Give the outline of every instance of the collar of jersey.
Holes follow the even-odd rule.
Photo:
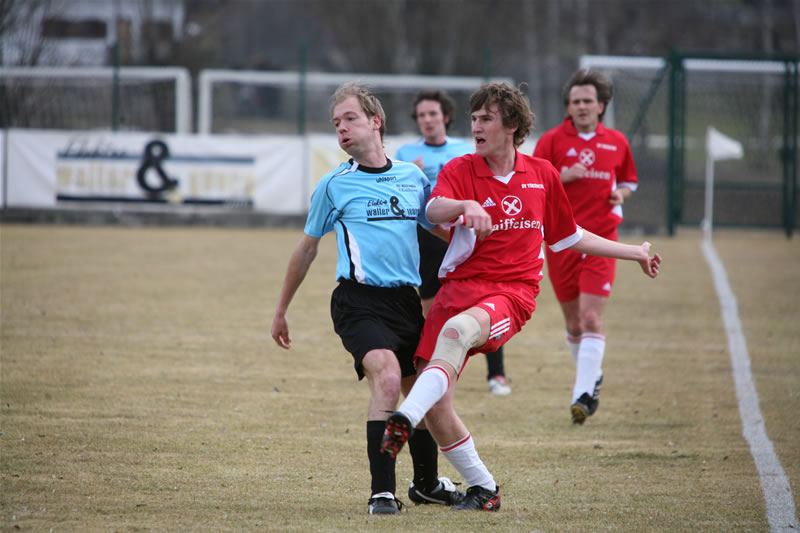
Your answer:
[[[563,124],[566,132],[569,135],[578,136],[577,130],[574,125],[570,116],[567,116],[565,119]],[[602,122],[598,122],[595,132],[597,136],[601,136],[605,133],[606,129]]]
[[[356,162],[351,158],[348,163],[351,165],[351,171],[356,171],[356,170],[368,173],[378,174],[386,172],[392,168],[392,162],[387,156],[386,159],[387,163],[382,167],[378,168],[372,167],[367,167]]]
[[[473,157],[475,174],[479,177],[484,177],[497,178],[490,169],[484,158],[471,153]],[[520,153],[515,150],[516,154],[514,167],[512,173],[511,172],[512,177],[519,172],[525,172],[525,167],[521,160]]]

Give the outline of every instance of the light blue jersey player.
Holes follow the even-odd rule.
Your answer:
[[[413,143],[402,146],[397,150],[396,159],[404,161],[421,163],[423,171],[431,183],[431,187],[435,186],[438,174],[447,162],[454,158],[473,152],[471,144],[461,139],[445,136],[443,144],[428,144],[423,137]]]
[[[338,249],[336,276],[338,283],[331,295],[330,307],[334,330],[353,359],[353,367],[359,379],[367,378],[370,394],[366,423],[367,454],[371,483],[367,509],[369,514],[399,514],[402,505],[396,498],[395,458],[380,451],[389,411],[395,410],[401,391],[408,393],[417,377],[414,356],[424,323],[420,300],[416,287],[419,283],[417,227],[432,228],[423,214],[431,189],[430,181],[416,165],[388,159],[383,145],[386,117],[382,105],[369,89],[352,82],[337,88],[331,99],[331,118],[339,145],[352,159],[324,176],[314,191],[304,232],[291,255],[271,326],[272,339],[282,348],[290,349],[292,345],[287,315],[290,304],[317,255],[319,242],[326,233],[335,232]],[[413,480],[408,490],[408,498],[415,503],[428,503],[455,506],[466,496],[447,478],[438,476],[438,447],[427,428],[418,428],[409,442],[413,468]]]
[[[351,159],[323,177],[313,192],[309,214],[304,231],[307,235],[318,238],[331,231],[336,231],[338,251],[336,274],[337,281],[347,280],[378,287],[417,286],[421,283],[418,271],[419,257],[416,234],[417,223],[428,229],[433,227],[424,217],[424,207],[431,190],[430,182],[416,165],[400,161],[390,161],[382,168],[363,167]]]

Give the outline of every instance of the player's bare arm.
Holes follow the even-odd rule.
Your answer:
[[[633,191],[628,187],[621,186],[616,189],[612,191],[609,197],[609,203],[613,205],[621,205],[632,195]]]
[[[291,347],[291,341],[286,314],[290,303],[306,275],[317,254],[319,239],[304,234],[298,243],[291,256],[275,313],[271,329],[271,334],[276,343],[287,350]]]
[[[569,249],[590,255],[627,260],[637,261],[645,274],[652,278],[656,278],[660,270],[661,258],[658,253],[650,255],[651,243],[645,242],[640,245],[630,245],[612,241],[596,235],[584,229],[582,239]]]
[[[587,170],[585,166],[579,163],[575,163],[570,167],[563,170],[560,174],[561,179],[562,183],[568,183],[580,178],[581,178],[585,175]]]
[[[491,217],[480,205],[477,201],[471,200],[456,200],[442,197],[436,199],[428,205],[426,215],[429,221],[436,224],[450,223],[460,218],[463,225],[469,228],[475,229],[478,239],[482,239],[492,233],[492,222]]]
[[[437,224],[428,231],[445,242],[449,242],[449,238],[450,234],[449,230],[445,229],[441,226]]]

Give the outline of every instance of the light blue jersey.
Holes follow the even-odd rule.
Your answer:
[[[431,191],[431,183],[416,165],[394,160],[381,169],[362,167],[350,160],[323,177],[312,194],[310,209],[304,231],[309,236],[318,238],[335,229],[338,248],[336,275],[338,281],[347,279],[368,285],[382,287],[417,286],[421,283],[418,272],[419,258],[416,227],[418,223],[429,230],[433,226],[425,219],[424,208]]]
[[[396,153],[396,159],[404,161],[412,162],[421,156],[424,167],[423,171],[431,183],[432,188],[435,186],[438,174],[446,163],[452,159],[473,152],[472,145],[465,141],[456,138],[446,137],[445,143],[441,145],[432,145],[426,144],[423,138],[413,143],[401,146]]]

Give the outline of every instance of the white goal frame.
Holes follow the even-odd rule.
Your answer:
[[[121,67],[117,69],[110,67],[0,67],[0,78],[8,79],[21,78],[47,78],[64,80],[75,79],[95,79],[112,81],[116,70],[121,80],[150,80],[157,81],[172,80],[175,84],[175,133],[192,133],[192,102],[191,79],[187,69],[180,67]]]
[[[300,87],[302,81],[309,86],[337,86],[355,80],[374,88],[385,89],[414,89],[431,88],[447,90],[474,90],[486,81],[514,83],[511,78],[499,77],[487,78],[477,77],[418,75],[380,75],[357,73],[324,73],[316,72],[304,74],[298,71],[266,71],[215,69],[207,69],[200,72],[198,80],[198,134],[210,134],[212,130],[213,102],[213,84],[221,82],[233,82],[264,86],[291,87]]]

